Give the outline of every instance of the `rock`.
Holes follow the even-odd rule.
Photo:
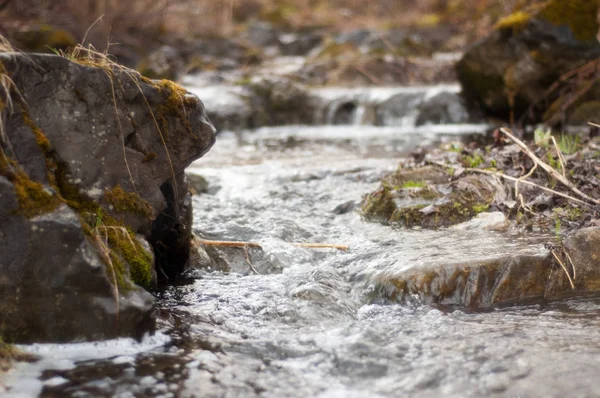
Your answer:
[[[538,8],[536,14],[521,10],[501,20],[492,34],[476,44],[467,51],[456,67],[457,74],[467,100],[481,107],[487,114],[508,119],[512,110],[518,119],[531,105],[543,99],[549,86],[565,73],[592,61],[600,56],[600,45],[597,40],[598,24],[596,20],[598,9],[597,2],[585,0],[553,0]],[[546,109],[538,109],[533,121],[541,119]]]
[[[209,192],[209,184],[207,180],[203,176],[198,174],[186,173],[187,178],[190,186],[190,188],[194,190],[193,194],[200,194]]]
[[[417,115],[415,109],[419,107],[424,97],[424,93],[400,93],[390,98],[379,105],[376,114],[376,124],[384,126],[395,125],[412,125]]]
[[[482,122],[482,120],[468,110],[462,97],[456,93],[446,92],[442,92],[429,99],[424,100],[418,107],[418,115],[416,119],[416,125],[433,124],[458,124],[465,123]]]
[[[181,53],[174,47],[165,45],[152,52],[146,57],[139,62],[136,68],[142,75],[152,79],[159,79],[163,78],[173,80],[177,80],[185,70],[185,61]]]
[[[0,55],[0,72],[9,75],[20,95],[12,95],[13,108],[6,107],[6,98],[0,98],[4,134],[0,138],[0,321],[3,336],[15,342],[93,340],[125,336],[139,337],[153,327],[153,298],[139,286],[150,288],[156,283],[156,268],[161,276],[174,277],[187,266],[190,254],[191,226],[191,199],[184,170],[191,162],[204,154],[214,143],[214,129],[208,121],[202,104],[198,99],[170,81],[151,81],[100,60],[85,59],[76,63],[59,56],[7,53]]]
[[[356,29],[351,31],[342,33],[340,34],[334,39],[336,44],[350,44],[356,47],[358,47],[364,44],[374,36],[373,32],[367,29]]]
[[[375,280],[386,298],[395,301],[411,301],[416,298],[423,303],[461,306],[477,309],[484,309],[506,304],[526,304],[535,301],[548,301],[600,293],[600,227],[592,227],[579,230],[565,239],[563,248],[557,246],[553,249],[566,266],[567,275],[554,258],[553,254],[539,242],[529,241],[526,247],[517,250],[512,249],[513,253],[489,254],[487,258],[438,262],[433,261],[426,265],[405,266],[396,273],[388,271],[377,276]],[[567,260],[566,253],[571,257],[573,265]],[[574,290],[569,281],[570,276],[574,284]],[[573,266],[577,272],[574,279]]]
[[[459,230],[492,230],[501,231],[509,229],[510,224],[503,212],[496,211],[494,212],[486,212],[480,213],[474,218],[464,223],[459,224],[452,227],[451,228]]]
[[[280,42],[279,46],[282,54],[288,56],[305,56],[320,45],[323,41],[323,36],[319,34],[307,32],[284,34],[280,36]]]
[[[198,95],[206,95],[206,100],[205,104],[210,120],[219,132],[224,131],[238,131],[249,128],[254,117],[254,111],[251,106],[253,102],[249,99],[252,97],[252,92],[244,86],[214,85],[206,87],[189,89],[194,93]]]
[[[376,191],[366,196],[362,205],[362,214],[367,220],[393,224],[404,227],[414,227],[435,228],[462,223],[487,210],[492,203],[503,203],[506,199],[508,189],[503,182],[494,176],[472,175],[463,177],[449,183],[440,183],[436,184],[431,182],[437,173],[432,173],[433,168],[418,168],[414,170],[400,170],[382,180],[382,186]],[[410,179],[416,176],[426,176],[431,173],[433,177],[420,179]],[[445,179],[450,180],[450,175],[446,174]],[[440,177],[437,181],[443,181],[445,177]],[[443,175],[444,171],[438,170]]]
[[[258,79],[253,79],[246,84],[247,94],[244,95],[247,103],[253,111],[251,123],[250,127],[255,127],[269,125],[312,124],[315,118],[317,111],[318,100],[310,94],[306,88],[289,80],[282,78],[260,78]]]
[[[351,200],[340,204],[335,207],[332,211],[333,214],[338,215],[346,214],[352,211],[356,208],[356,204],[355,201]]]

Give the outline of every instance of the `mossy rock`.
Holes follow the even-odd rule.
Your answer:
[[[432,168],[418,168],[397,172],[383,179],[381,188],[365,197],[361,210],[364,218],[368,220],[410,228],[414,227],[435,228],[453,225],[469,220],[478,214],[489,209],[499,191],[503,188],[495,179],[485,176],[467,176],[451,183],[443,183],[451,178],[444,170]],[[438,179],[438,184],[429,184],[422,181],[416,183],[411,177],[428,174]],[[391,186],[390,181],[398,184]]]
[[[514,13],[499,20],[494,31],[486,38],[475,44],[456,65],[457,75],[462,86],[465,98],[470,102],[480,107],[489,115],[506,119],[521,117],[526,111],[532,122],[542,121],[546,110],[544,104],[553,102],[556,98],[548,98],[547,89],[565,73],[575,69],[600,56],[600,45],[595,37],[598,31],[596,16],[598,12],[598,2],[583,0],[551,0],[551,1],[520,8]],[[536,105],[535,109],[530,107]]]
[[[74,47],[78,44],[72,34],[66,30],[49,25],[44,24],[36,26],[31,26],[16,33],[15,36],[15,40],[20,48],[23,50],[33,52],[43,52],[47,53],[52,52],[55,50],[65,50]]]

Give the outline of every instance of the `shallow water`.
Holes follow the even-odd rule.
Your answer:
[[[363,221],[354,208],[365,194],[377,187],[380,178],[397,167],[399,159],[417,145],[455,138],[460,134],[482,131],[484,126],[461,126],[397,127],[331,126],[267,128],[241,134],[221,133],[215,148],[188,170],[208,178],[211,193],[194,197],[194,232],[207,239],[257,241],[264,249],[250,249],[247,260],[242,249],[230,249],[219,252],[231,271],[193,271],[187,283],[159,292],[160,320],[158,334],[139,343],[126,339],[94,344],[22,346],[44,358],[36,364],[19,364],[2,383],[11,388],[5,396],[84,397],[88,396],[237,397],[438,397],[520,396],[577,397],[598,397],[600,360],[600,300],[573,300],[559,303],[505,308],[473,313],[462,309],[435,308],[418,303],[402,304],[386,302],[379,293],[385,277],[409,268],[423,267],[439,261],[480,260],[503,253],[536,253],[544,248],[536,240],[505,232],[446,229],[437,231],[403,230]],[[349,251],[303,249],[292,246],[290,242],[323,242],[350,245]]]

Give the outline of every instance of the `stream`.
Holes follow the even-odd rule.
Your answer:
[[[388,302],[383,294],[387,276],[406,268],[424,267],[437,261],[481,260],[500,253],[537,253],[542,245],[515,232],[464,229],[406,230],[364,221],[358,212],[362,196],[376,188],[382,176],[398,168],[399,160],[418,146],[437,144],[484,132],[488,126],[473,124],[415,126],[406,120],[396,125],[373,126],[354,116],[352,124],[338,125],[265,127],[250,131],[220,133],[212,150],[187,171],[205,177],[209,184],[208,193],[194,196],[194,233],[205,239],[259,242],[263,249],[212,249],[211,256],[219,258],[217,269],[192,270],[184,281],[157,293],[159,321],[158,332],[138,342],[129,339],[64,345],[40,344],[19,347],[42,358],[36,363],[18,363],[2,382],[10,388],[5,397],[323,397],[534,397],[597,397],[600,389],[600,300],[582,299],[543,304],[505,307],[484,311],[428,306],[416,300],[408,303]],[[293,242],[317,242],[349,245],[350,251],[293,247]],[[339,102],[339,92],[325,90],[323,96]],[[369,102],[389,98],[389,91],[369,97]]]

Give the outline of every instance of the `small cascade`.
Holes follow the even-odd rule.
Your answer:
[[[326,125],[366,125],[411,127],[424,124],[438,124],[444,122],[451,124],[459,124],[479,122],[463,105],[459,93],[460,89],[459,85],[440,85],[436,86],[398,87],[329,88],[322,88],[309,90],[313,95],[318,98],[323,108],[321,112],[324,116],[319,122]]]

